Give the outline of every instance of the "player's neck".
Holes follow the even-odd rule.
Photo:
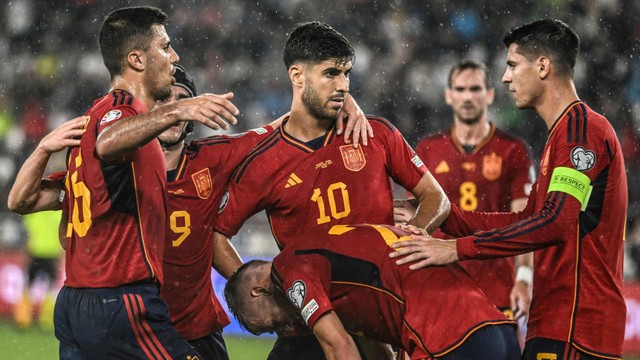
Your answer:
[[[121,89],[126,91],[133,95],[133,97],[143,102],[149,112],[154,107],[155,103],[155,99],[151,96],[142,82],[135,79],[131,79],[131,76],[125,75],[119,75],[113,78],[111,82],[111,89]]]
[[[168,171],[176,169],[178,167],[184,145],[183,141],[170,147],[163,147],[163,153],[165,161],[166,169]]]
[[[544,91],[539,101],[535,105],[534,107],[539,116],[545,121],[548,129],[552,127],[555,122],[562,114],[567,107],[574,101],[579,100],[574,83],[571,79],[563,81],[559,80],[554,83],[550,83]]]
[[[464,145],[476,145],[480,143],[484,139],[488,136],[491,127],[485,116],[474,124],[468,124],[464,122],[454,118],[454,127],[453,132],[459,142]]]
[[[335,124],[335,120],[324,119],[320,119],[311,115],[307,111],[303,111],[299,109],[292,108],[288,121],[283,125],[283,129],[290,135],[303,142],[307,142],[322,136]]]

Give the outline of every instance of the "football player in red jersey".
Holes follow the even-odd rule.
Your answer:
[[[512,29],[503,40],[508,49],[507,68],[502,79],[514,94],[516,106],[521,109],[534,109],[545,122],[549,131],[540,166],[540,178],[535,183],[526,208],[521,213],[484,213],[463,211],[453,205],[449,218],[441,225],[444,231],[460,238],[453,240],[433,239],[426,235],[392,245],[398,249],[392,255],[400,265],[411,263],[412,269],[462,260],[501,257],[534,251],[535,262],[532,304],[529,317],[527,339],[523,359],[621,359],[626,319],[626,308],[622,292],[622,263],[628,193],[623,156],[618,139],[608,120],[591,109],[578,98],[573,80],[573,71],[579,49],[579,37],[569,26],[559,20],[543,19]]]
[[[303,239],[291,241],[272,262],[256,261],[248,262],[230,278],[225,288],[225,296],[232,312],[246,329],[255,335],[266,332],[293,330],[307,325],[319,340],[327,359],[360,359],[358,352],[347,331],[403,348],[412,359],[474,359],[509,360],[520,357],[520,350],[513,321],[506,319],[464,270],[455,264],[442,267],[427,268],[416,271],[397,266],[388,254],[393,251],[390,245],[407,237],[409,233],[389,225],[335,225],[327,232],[306,232]]]
[[[520,211],[524,209],[533,181],[533,170],[527,144],[520,139],[496,127],[495,123],[488,121],[488,107],[493,102],[494,90],[489,84],[488,75],[484,64],[468,59],[464,59],[451,68],[444,98],[453,111],[453,126],[447,130],[442,130],[421,140],[415,151],[442,187],[452,203],[464,210],[492,212]],[[514,257],[484,261],[467,261],[460,264],[476,281],[494,303],[511,318],[525,316],[528,312],[531,300],[531,278],[533,262],[533,253],[517,255],[518,271],[516,271]],[[438,232],[432,236],[446,238],[445,234]]]
[[[162,282],[161,260],[165,230],[163,213],[159,219],[156,209],[165,207],[165,169],[160,148],[154,137],[179,121],[199,121],[215,129],[236,122],[237,109],[224,97],[209,95],[187,100],[147,113],[157,100],[167,96],[171,90],[173,64],[179,60],[172,48],[164,27],[167,17],[160,9],[149,7],[118,9],[107,16],[100,32],[100,43],[104,61],[111,74],[112,90],[108,95],[95,101],[83,126],[76,125],[77,120],[63,126],[56,139],[71,145],[79,145],[69,151],[68,171],[64,209],[69,221],[66,236],[66,282],[56,301],[55,322],[56,337],[60,340],[60,359],[121,357],[144,358],[168,357],[181,358],[197,356],[197,352],[179,336],[171,324],[165,303],[159,300],[159,286]],[[56,191],[44,188],[26,202],[16,201],[18,211],[32,210]],[[33,166],[48,158],[47,149],[31,157],[25,173],[29,174]],[[20,195],[21,184],[14,184]],[[75,137],[84,130],[78,143]],[[34,189],[29,185],[21,189]]]
[[[414,194],[421,204],[411,223],[433,230],[448,215],[449,203],[443,191],[397,129],[386,119],[373,116],[367,116],[376,134],[367,147],[354,148],[335,136],[336,117],[349,91],[349,78],[355,52],[345,37],[328,25],[318,22],[299,24],[291,33],[285,44],[283,59],[293,88],[291,113],[278,129],[253,149],[235,172],[229,186],[228,196],[222,201],[221,211],[214,224],[217,236],[227,239],[239,231],[244,221],[257,212],[265,210],[276,242],[282,250],[299,232],[328,230],[334,224],[363,223],[380,223],[393,224],[393,197],[390,177]],[[280,359],[323,358],[322,351],[314,337],[284,337],[280,336],[269,358]]]

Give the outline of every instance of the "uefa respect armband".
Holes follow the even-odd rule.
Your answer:
[[[593,187],[591,184],[590,178],[586,175],[579,171],[568,167],[558,167],[553,170],[549,186],[548,192],[557,191],[565,193],[570,195],[577,199],[581,204],[581,211],[585,210],[589,200]]]

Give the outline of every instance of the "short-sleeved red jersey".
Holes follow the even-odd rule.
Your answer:
[[[398,266],[389,256],[391,243],[407,239],[409,233],[391,226],[377,225],[336,225],[327,232],[307,232],[304,239],[292,241],[273,261],[272,278],[275,284],[300,311],[304,319],[311,329],[317,320],[329,311],[334,310],[348,331],[362,334],[368,338],[401,347],[410,353],[412,359],[440,357],[454,350],[469,336],[478,329],[487,325],[512,324],[494,305],[471,278],[457,265],[410,270],[408,265]]]
[[[214,293],[210,275],[213,257],[213,229],[211,225],[218,212],[220,200],[232,173],[249,151],[273,129],[269,127],[254,129],[242,134],[213,136],[193,141],[185,147],[175,174],[167,180],[167,190],[168,224],[163,265],[165,281],[162,288],[161,295],[168,304],[172,322],[179,333],[187,340],[195,340],[211,334],[229,324],[229,319]]]
[[[510,212],[511,200],[525,198],[529,195],[533,179],[532,163],[527,145],[520,139],[497,128],[492,122],[489,135],[470,152],[466,152],[452,130],[445,132],[439,132],[420,141],[416,149],[417,154],[424,162],[443,189],[452,203],[458,205],[461,209],[488,212]],[[515,281],[514,257],[480,261],[465,261],[460,264],[476,281],[494,303],[502,308],[510,307],[510,291]]]
[[[251,151],[243,163],[236,169],[229,187],[228,198],[223,200],[221,213],[216,222],[216,230],[228,236],[235,235],[245,220],[257,211],[266,210],[273,234],[280,248],[284,247],[291,236],[306,229],[328,230],[332,225],[358,222],[393,224],[393,201],[390,177],[407,189],[413,189],[427,170],[399,132],[385,119],[367,116],[376,136],[369,140],[369,145],[356,148],[335,136],[335,128],[330,129],[322,140],[321,146],[315,149],[287,134],[283,125]]]
[[[79,147],[70,148],[68,160],[68,175],[65,182],[67,193],[66,210],[69,217],[66,251],[66,285],[70,287],[87,288],[113,287],[136,282],[162,282],[161,262],[165,232],[165,166],[161,148],[157,140],[152,141],[126,156],[123,161],[115,164],[107,164],[98,157],[95,147],[97,137],[103,129],[125,118],[147,112],[145,105],[124,90],[115,90],[96,101],[86,114],[90,117]]]
[[[622,293],[622,273],[623,245],[628,199],[628,191],[623,156],[619,142],[608,120],[578,100],[569,106],[551,127],[540,165],[540,177],[534,186],[526,209],[520,214],[509,214],[462,212],[456,208],[442,226],[449,232],[458,236],[467,235],[475,230],[490,230],[459,239],[457,243],[459,258],[464,259],[512,255],[535,250],[533,298],[529,317],[527,338],[545,338],[567,342],[579,350],[605,358],[621,358],[626,319],[626,308]],[[583,204],[571,192],[576,191],[589,194]],[[562,191],[555,187],[549,192],[550,185],[565,187]],[[586,174],[587,180],[578,180]],[[574,176],[578,172],[584,175]]]

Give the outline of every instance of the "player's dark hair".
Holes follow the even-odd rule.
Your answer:
[[[548,56],[557,67],[561,75],[568,75],[573,76],[573,70],[575,66],[580,46],[580,41],[576,32],[565,23],[559,20],[547,19],[543,19],[514,28],[506,34],[503,40],[505,45],[508,47],[512,44],[518,45],[517,52],[525,56],[529,61],[543,55]]]
[[[287,69],[296,62],[319,62],[330,59],[337,59],[339,63],[344,63],[355,60],[355,54],[354,50],[345,37],[340,33],[327,24],[316,21],[298,24],[287,38],[283,53],[283,59]]]
[[[112,12],[105,18],[101,28],[99,39],[100,48],[104,63],[110,73],[112,78],[116,75],[123,73],[126,58],[128,53],[134,50],[147,50],[153,37],[152,25],[165,25],[169,17],[161,10],[155,7],[143,6],[139,7],[131,7],[121,8]]]
[[[453,66],[450,71],[448,77],[448,87],[451,88],[452,86],[452,80],[454,75],[468,69],[474,70],[478,70],[482,71],[485,76],[485,86],[488,88],[492,87],[490,85],[489,74],[486,67],[483,63],[470,59],[463,59]]]
[[[266,264],[268,261],[260,260],[251,260],[240,267],[229,277],[224,289],[224,296],[230,311],[240,324],[241,328],[255,335],[260,335],[260,333],[253,330],[249,327],[247,327],[246,323],[244,307],[249,294],[245,294],[241,293],[242,285],[246,279],[247,270]]]

